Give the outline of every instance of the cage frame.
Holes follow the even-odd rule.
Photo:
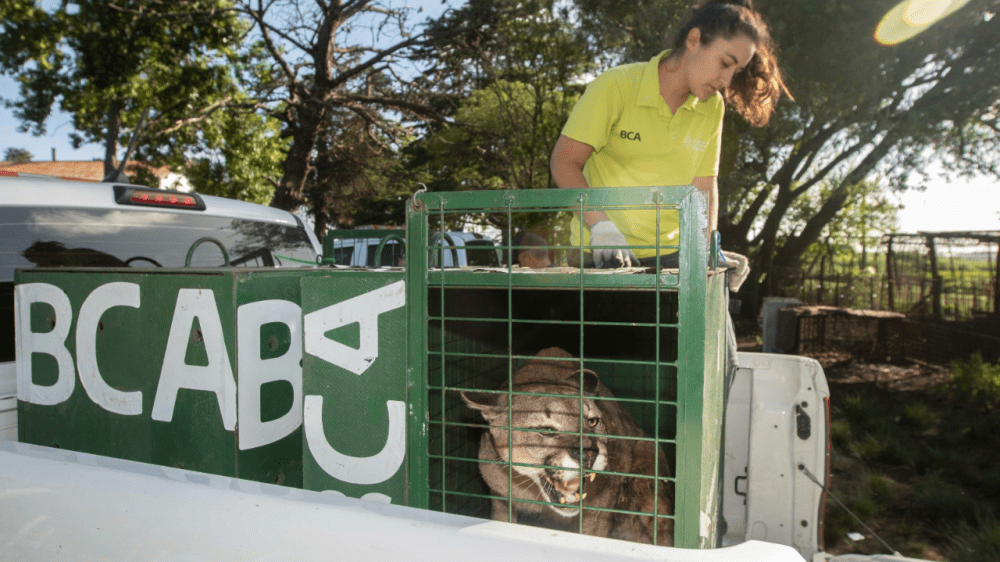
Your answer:
[[[677,379],[674,491],[674,546],[686,548],[706,548],[717,546],[722,448],[725,348],[725,277],[718,265],[716,240],[707,233],[705,196],[692,186],[670,186],[662,187],[417,193],[407,209],[407,291],[409,332],[407,386],[412,431],[408,431],[407,504],[427,509],[430,504],[430,456],[427,449],[430,435],[428,325],[434,314],[429,309],[429,288],[506,288],[508,292],[518,289],[578,289],[581,299],[587,290],[653,291],[656,295],[656,334],[659,342],[661,295],[665,292],[677,292]],[[440,236],[435,244],[429,228],[431,217],[453,213],[504,212],[510,217],[517,210],[574,210],[579,221],[581,211],[624,206],[656,210],[677,209],[680,221],[679,267],[674,270],[656,268],[619,274],[578,268],[571,272],[516,272],[510,262],[498,270],[429,268],[429,253],[451,249]],[[663,364],[658,344],[653,368],[658,372]],[[521,358],[508,351],[509,378],[513,373],[513,361]],[[578,245],[573,248],[581,252],[594,246]],[[658,257],[663,251],[658,241],[654,247]],[[502,248],[508,251],[517,247],[509,244]]]

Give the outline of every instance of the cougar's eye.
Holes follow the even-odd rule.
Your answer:
[[[593,428],[597,426],[600,422],[602,420],[598,417],[592,417],[587,420],[590,427]]]

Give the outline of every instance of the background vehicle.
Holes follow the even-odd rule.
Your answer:
[[[405,259],[405,231],[399,228],[362,227],[357,229],[336,229],[328,231],[324,239],[324,251],[325,261],[338,265],[357,267],[370,267],[403,266]],[[444,233],[443,240],[448,249],[441,254],[444,267],[463,267],[468,266],[491,267],[499,267],[501,263],[501,256],[494,241],[478,233],[452,231]],[[436,267],[435,257],[432,256],[431,266]]]
[[[322,249],[311,230],[292,214],[269,207],[222,198],[147,188],[142,186],[65,180],[43,175],[7,173],[0,175],[0,437],[15,439],[14,308],[14,269],[97,267],[168,268],[232,266],[239,267],[314,267]]]
[[[324,263],[354,267],[395,267],[403,265],[405,258],[405,230],[401,228],[362,227],[357,229],[330,229],[324,237]]]

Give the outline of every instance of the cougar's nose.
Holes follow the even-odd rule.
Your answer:
[[[583,449],[584,460],[582,463],[586,468],[590,468],[593,464],[599,452],[596,446],[589,445]],[[581,461],[579,448],[573,448],[569,453],[571,457],[578,462]]]

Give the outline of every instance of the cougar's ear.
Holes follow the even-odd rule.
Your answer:
[[[580,379],[580,373],[583,372],[583,389],[584,393],[595,394],[600,384],[599,376],[594,371],[587,369],[583,369],[579,371],[575,371],[570,378],[574,383],[578,383]]]
[[[469,391],[461,391],[460,394],[463,400],[470,408],[478,410],[484,414],[497,408],[501,397],[506,395],[502,393],[496,393]]]
[[[539,351],[536,355],[536,357],[543,357],[566,358],[570,358],[573,356],[566,351],[560,348],[556,347],[550,347]]]

